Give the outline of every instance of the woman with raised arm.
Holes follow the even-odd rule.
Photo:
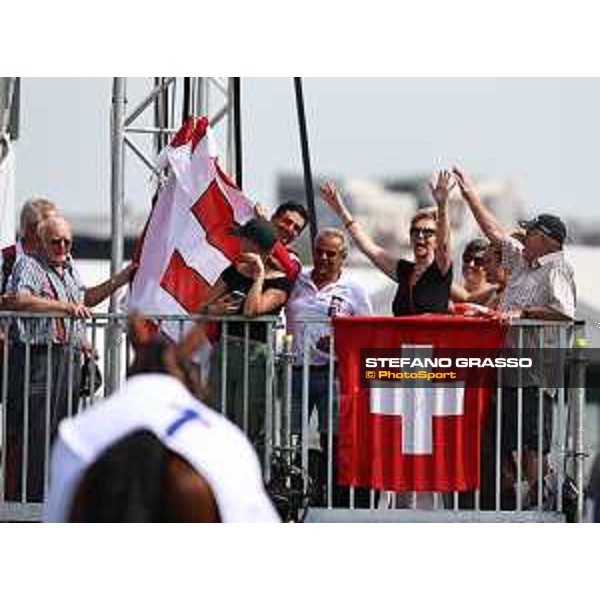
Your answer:
[[[414,258],[414,262],[399,258],[375,242],[352,216],[335,185],[331,182],[326,182],[321,188],[322,197],[328,205],[339,217],[362,253],[366,255],[376,267],[399,284],[392,305],[393,316],[401,316],[434,312],[448,312],[452,270],[450,239],[450,227],[447,206],[448,197],[454,185],[451,173],[445,170],[439,172],[435,183],[430,182],[429,186],[437,208],[421,210],[416,213],[411,222],[410,237]]]

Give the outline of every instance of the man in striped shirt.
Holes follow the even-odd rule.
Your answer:
[[[5,304],[9,310],[40,313],[40,317],[19,318],[11,329],[8,358],[9,370],[9,386],[7,402],[7,449],[6,496],[10,501],[21,497],[19,490],[22,481],[26,481],[25,498],[33,502],[42,500],[44,484],[44,457],[61,419],[76,410],[79,396],[82,355],[86,347],[84,318],[91,316],[90,307],[97,305],[131,279],[133,265],[128,266],[112,278],[94,287],[85,287],[73,264],[71,255],[72,233],[69,223],[63,217],[51,216],[41,221],[38,228],[39,246],[34,255],[24,254],[17,259],[8,283]],[[27,477],[21,476],[25,424],[27,424]],[[54,313],[54,317],[43,318],[43,313]]]
[[[566,227],[558,216],[543,213],[529,221],[521,223],[526,233],[523,243],[508,235],[491,212],[485,207],[474,187],[464,172],[455,167],[453,172],[463,197],[483,232],[490,241],[501,248],[503,265],[510,273],[506,288],[499,305],[499,310],[510,318],[537,319],[548,321],[569,321],[575,318],[576,292],[573,269],[566,261],[563,251],[563,245],[566,238]],[[552,400],[557,390],[544,388],[544,373],[525,373],[524,380],[503,386],[502,393],[502,425],[501,429],[504,466],[513,465],[503,469],[504,474],[513,472],[513,478],[517,471],[514,461],[514,452],[517,448],[518,398],[517,388],[522,387],[522,430],[523,466],[529,489],[529,500],[533,506],[538,499],[539,441],[540,435],[543,458],[543,473],[547,472],[552,429]],[[542,346],[537,330],[527,337],[529,343],[521,345],[533,348]],[[542,431],[538,431],[539,394],[542,393]],[[547,333],[542,347],[546,348],[554,344]]]

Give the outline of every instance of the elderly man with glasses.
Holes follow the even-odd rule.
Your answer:
[[[79,398],[82,357],[86,347],[84,318],[91,316],[90,308],[97,305],[130,280],[135,266],[130,265],[110,279],[96,286],[86,288],[72,261],[72,231],[68,222],[61,216],[50,216],[40,222],[38,229],[39,246],[33,255],[24,254],[17,259],[8,283],[5,306],[10,310],[32,313],[52,313],[53,317],[20,318],[11,326],[9,348],[9,383],[7,407],[7,427],[9,438],[7,445],[6,499],[18,499],[20,483],[26,481],[25,496],[28,501],[40,501],[43,497],[45,448],[55,435],[59,421],[68,414],[76,411]],[[22,477],[23,459],[23,433],[27,426],[27,477]]]

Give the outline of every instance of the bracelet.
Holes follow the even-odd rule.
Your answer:
[[[344,222],[344,226],[347,230],[348,229],[357,222],[353,219],[347,220],[349,221]]]

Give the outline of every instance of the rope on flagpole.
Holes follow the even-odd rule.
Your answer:
[[[317,224],[313,182],[311,169],[306,120],[302,83],[302,78],[295,76],[294,81],[295,93],[299,127],[303,166],[306,198],[308,206],[310,231],[311,237],[311,253],[314,246],[314,242],[317,234]]]

